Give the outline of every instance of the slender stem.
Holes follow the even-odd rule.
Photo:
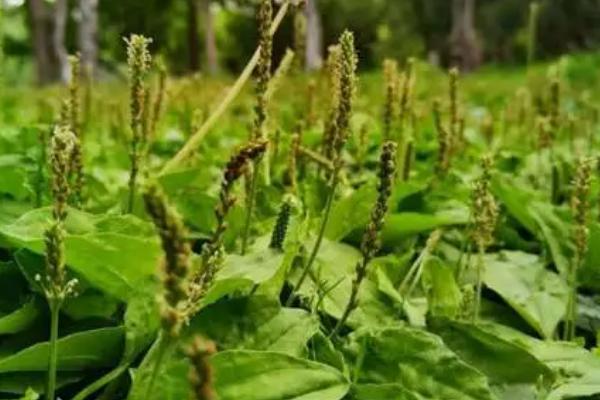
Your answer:
[[[86,387],[77,394],[72,400],[84,400],[108,384],[116,379],[126,371],[130,363],[120,365],[97,380]]]
[[[157,350],[156,357],[153,363],[152,368],[150,379],[146,388],[144,399],[151,399],[151,394],[157,377],[160,371],[162,362],[168,348],[170,344],[170,340],[161,332],[156,344],[157,346]]]
[[[164,175],[172,171],[176,168],[191,155],[207,134],[213,127],[231,104],[240,93],[244,85],[250,77],[259,60],[260,46],[255,52],[243,71],[220,104],[199,129],[193,135],[179,152],[169,161],[164,166],[159,175]],[[274,35],[282,21],[288,10],[290,5],[290,0],[286,0],[281,7],[273,20],[271,27],[271,35]]]
[[[484,255],[484,250],[483,246],[479,245],[478,248],[477,271],[476,294],[474,310],[473,316],[474,322],[478,321],[480,316],[481,300],[482,295],[483,279]]]
[[[55,400],[56,383],[58,352],[58,330],[59,324],[60,302],[54,299],[50,299],[49,304],[51,321],[50,330],[49,355],[48,376],[46,395],[47,400]]]
[[[134,208],[135,197],[136,185],[136,180],[137,172],[131,171],[131,176],[129,184],[128,202],[127,209],[127,213],[132,213]]]
[[[360,286],[362,282],[363,275],[361,276],[357,275],[353,281],[352,284],[351,294],[349,300],[341,317],[332,331],[329,336],[329,339],[337,335],[342,327],[344,326],[352,311],[356,308]],[[363,270],[365,270],[369,260],[363,257],[362,266]]]
[[[255,202],[258,177],[259,174],[260,160],[258,160],[253,163],[253,167],[251,177],[250,189],[248,195],[246,207],[246,215],[243,232],[242,241],[242,247],[241,251],[242,255],[246,254],[250,232],[251,225]]]
[[[565,318],[565,323],[563,339],[567,341],[572,341],[575,337],[577,310],[577,283],[576,279],[577,271],[577,267],[580,263],[578,255],[577,259],[570,269],[568,277],[569,289],[569,293],[567,305],[567,310]]]
[[[309,273],[310,272],[318,254],[329,218],[337,186],[339,181],[338,172],[334,172],[333,181],[328,195],[324,213],[317,239],[314,246],[308,261],[305,265],[301,276],[294,287],[286,303],[286,306],[290,306],[293,302],[295,300],[296,294],[300,289]]]

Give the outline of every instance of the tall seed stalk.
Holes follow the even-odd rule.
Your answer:
[[[338,107],[335,113],[335,121],[330,121],[332,128],[331,146],[332,157],[334,169],[330,174],[330,180],[325,207],[316,240],[308,260],[304,266],[301,274],[286,304],[291,304],[312,268],[318,254],[329,218],[343,166],[343,151],[349,135],[350,125],[356,88],[356,69],[358,60],[356,55],[354,43],[354,36],[350,31],[345,31],[340,38],[339,44],[341,53],[336,67],[338,71],[335,75],[339,77]]]
[[[481,161],[481,166],[482,172],[479,178],[475,181],[472,194],[471,212],[472,228],[472,235],[478,251],[476,270],[476,290],[473,315],[473,320],[478,321],[480,312],[483,282],[484,262],[485,250],[494,242],[494,233],[498,218],[498,206],[494,197],[491,191],[491,178],[492,160],[491,156],[484,156]]]
[[[271,77],[272,53],[272,38],[271,34],[272,14],[273,12],[271,0],[262,0],[258,14],[259,30],[259,43],[260,47],[259,60],[257,66],[256,95],[255,117],[252,135],[252,140],[265,140],[267,137],[265,130],[265,123],[267,119],[268,99],[268,90]],[[242,238],[242,254],[246,253],[249,240],[252,219],[256,198],[259,170],[261,165],[259,159],[253,163],[253,168],[251,172],[251,179],[248,198],[246,206],[246,214]]]
[[[575,255],[569,266],[567,281],[569,288],[569,294],[565,318],[564,331],[564,340],[570,341],[574,339],[575,333],[577,314],[577,297],[578,283],[577,274],[585,258],[588,247],[589,232],[587,228],[589,212],[589,195],[594,165],[594,160],[591,158],[582,158],[578,160],[575,176],[573,182],[573,192],[571,198],[571,208],[575,223],[573,234],[573,239],[575,246]]]
[[[379,177],[378,194],[376,202],[371,212],[371,217],[368,227],[363,236],[361,245],[362,259],[357,264],[355,270],[355,274],[352,284],[350,297],[342,315],[330,336],[335,336],[344,325],[352,312],[358,305],[358,296],[361,284],[366,276],[368,265],[380,249],[381,245],[379,237],[384,225],[386,216],[388,209],[388,201],[391,195],[396,171],[397,145],[393,141],[389,141],[383,144],[380,162],[378,177]]]
[[[151,375],[146,388],[145,398],[149,398],[160,369],[164,355],[171,344],[177,341],[185,318],[183,307],[188,296],[188,277],[192,253],[191,248],[187,240],[188,234],[180,216],[169,204],[167,199],[160,189],[154,185],[149,185],[143,195],[146,210],[152,219],[161,240],[164,258],[161,263],[162,285],[162,291],[160,305],[160,313],[161,329],[158,340],[155,344],[157,353],[151,371]]]
[[[383,134],[384,140],[390,140],[391,138],[392,132],[395,127],[396,118],[399,112],[399,108],[398,99],[399,95],[398,84],[399,81],[398,76],[398,64],[395,60],[387,59],[384,62],[383,66],[385,85],[385,101],[383,117]]]
[[[70,73],[70,77],[68,85],[68,100],[64,103],[62,112],[65,113],[61,118],[63,124],[67,125],[70,130],[76,139],[74,143],[71,158],[70,174],[72,182],[72,192],[74,203],[78,206],[83,205],[83,193],[85,182],[83,159],[83,135],[81,115],[81,75],[82,77],[80,54],[69,57]]]
[[[212,282],[221,264],[223,252],[223,241],[227,226],[226,219],[237,200],[233,192],[234,186],[245,173],[249,166],[264,155],[268,144],[264,139],[254,142],[250,142],[235,153],[228,162],[223,173],[218,202],[214,211],[217,223],[208,242],[204,246],[202,250],[202,260],[201,267],[192,274],[189,285],[189,295],[184,308],[186,317],[193,315],[199,308],[201,299]]]
[[[151,57],[148,48],[152,40],[140,35],[132,35],[130,38],[125,40],[127,45],[127,55],[129,71],[130,99],[130,128],[131,132],[130,153],[130,174],[128,186],[129,192],[127,206],[127,213],[133,213],[137,187],[137,181],[142,162],[144,148],[146,143],[148,107],[148,90],[146,86],[146,77],[150,68],[151,62]]]
[[[64,223],[68,215],[69,183],[68,178],[72,152],[76,138],[67,126],[59,125],[54,132],[51,142],[52,195],[54,200],[52,214],[52,225],[44,232],[44,239],[46,251],[46,258],[45,279],[38,275],[36,279],[43,288],[50,310],[50,333],[47,388],[46,389],[46,399],[51,400],[55,399],[58,350],[58,340],[59,314],[65,299],[74,293],[76,281],[66,281],[64,241],[65,233]]]

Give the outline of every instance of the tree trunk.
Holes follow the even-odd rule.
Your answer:
[[[205,49],[206,66],[207,72],[211,75],[217,74],[219,69],[218,62],[218,56],[215,32],[214,27],[213,13],[211,5],[211,0],[202,0],[202,9],[204,29]]]
[[[475,14],[475,0],[453,0],[452,7],[452,17],[453,25],[450,39],[451,53],[451,63],[462,71],[467,72],[474,70],[481,65],[482,59],[482,51],[479,44],[474,24]]]
[[[81,55],[81,59],[83,70],[88,77],[92,77],[95,75],[98,55],[98,0],[79,0],[79,7],[81,18],[79,22],[78,33],[79,50]]]
[[[53,17],[52,48],[52,57],[54,58],[57,69],[57,74],[56,78],[65,83],[69,81],[69,69],[68,54],[65,45],[65,36],[67,19],[68,7],[67,0],[55,0],[54,4]]]
[[[53,70],[48,51],[50,47],[48,40],[48,12],[44,0],[29,0],[28,3],[29,18],[31,27],[34,54],[38,84],[42,85],[51,81],[53,76]]]
[[[187,0],[188,12],[188,41],[189,63],[189,67],[190,71],[195,72],[199,70],[200,66],[199,52],[200,52],[199,46],[198,13],[198,0]]]
[[[323,61],[323,48],[322,41],[323,31],[321,17],[318,10],[317,4],[317,0],[307,0],[306,3],[305,9],[307,21],[306,26],[306,67],[309,70],[319,69],[322,65]]]

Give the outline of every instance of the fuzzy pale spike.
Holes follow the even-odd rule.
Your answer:
[[[471,214],[471,218],[473,222],[472,229],[472,235],[478,251],[476,299],[474,305],[473,317],[475,320],[479,318],[483,281],[484,255],[486,248],[490,246],[494,240],[494,233],[497,223],[499,210],[495,199],[491,191],[491,172],[493,160],[490,156],[484,156],[481,161],[482,174],[475,182],[472,194]]]
[[[169,204],[165,196],[157,186],[151,185],[144,191],[144,200],[147,211],[154,223],[161,239],[164,256],[162,275],[163,285],[163,300],[161,312],[161,323],[166,334],[173,338],[177,337],[184,319],[180,308],[188,296],[187,285],[187,278],[190,268],[191,254],[192,254],[190,246],[186,239],[188,235],[180,216]]]
[[[591,158],[580,158],[577,163],[575,175],[573,182],[573,192],[571,198],[571,208],[574,220],[574,224],[573,239],[575,247],[575,257],[571,262],[569,268],[567,281],[570,291],[567,306],[567,310],[565,318],[564,339],[570,341],[575,338],[575,332],[577,316],[577,295],[578,285],[577,274],[585,258],[588,248],[589,230],[588,232],[589,202],[589,196],[595,160]]]
[[[132,136],[130,146],[130,159],[131,163],[130,172],[130,176],[128,184],[129,188],[129,195],[127,211],[132,212],[134,207],[135,195],[137,184],[137,177],[140,171],[143,151],[145,146],[147,130],[148,102],[148,91],[146,87],[146,78],[152,61],[148,48],[152,41],[140,35],[132,35],[130,38],[125,40],[127,45],[127,54],[129,70],[130,98],[130,127]]]
[[[210,357],[216,353],[217,349],[214,342],[196,336],[193,340],[190,346],[186,349],[185,353],[189,360],[190,364],[190,370],[188,377],[191,386],[193,390],[193,400],[216,400],[216,395],[213,387],[214,383],[213,373],[213,369],[210,363]]]

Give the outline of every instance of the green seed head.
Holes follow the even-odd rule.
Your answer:
[[[388,200],[391,195],[396,168],[397,146],[394,142],[389,141],[384,143],[380,159],[378,176],[379,180],[377,189],[378,193],[377,199],[372,211],[369,225],[362,239],[361,249],[366,259],[371,259],[378,252],[380,247],[379,238],[380,233],[383,228],[388,207]]]
[[[354,43],[354,36],[350,31],[346,31],[340,36],[341,57],[339,60],[340,82],[339,101],[336,124],[335,151],[335,157],[338,162],[341,162],[342,151],[348,138],[349,131],[353,108],[353,102],[356,90],[356,71],[358,60],[355,50]]]
[[[385,83],[386,99],[384,110],[384,137],[389,140],[391,133],[398,106],[397,102],[398,98],[398,63],[394,60],[386,59],[383,66]]]
[[[259,30],[259,42],[260,48],[258,64],[257,63],[256,91],[257,103],[255,108],[254,139],[263,139],[265,136],[264,129],[264,125],[267,118],[267,111],[268,103],[267,94],[270,78],[271,80],[272,52],[272,37],[270,32],[272,21],[272,14],[273,12],[271,0],[261,0],[258,16]]]
[[[54,133],[51,139],[51,157],[52,181],[52,192],[54,200],[54,206],[53,215],[55,220],[64,221],[67,215],[67,206],[70,190],[68,179],[70,171],[72,155],[76,140],[75,136],[70,130],[68,126],[63,126],[59,125],[55,129]]]
[[[588,236],[589,235],[587,226],[588,222],[589,206],[589,196],[592,177],[592,173],[595,164],[595,160],[591,158],[580,158],[577,163],[575,176],[573,180],[573,192],[571,198],[571,207],[575,222],[575,231],[574,235],[578,258],[583,257],[587,250]]]
[[[491,156],[484,156],[481,161],[481,165],[482,171],[481,175],[475,182],[472,194],[472,208],[471,212],[473,221],[473,236],[475,241],[480,249],[484,249],[493,243],[494,237],[494,233],[499,213],[498,206],[491,191],[491,171],[493,162]]]
[[[335,141],[337,134],[337,123],[340,99],[341,72],[339,67],[341,62],[342,53],[340,45],[333,45],[328,48],[329,53],[326,63],[326,67],[329,84],[329,110],[323,137],[323,154],[327,159],[332,159],[334,155]]]
[[[282,203],[272,235],[270,244],[269,248],[281,251],[283,248],[291,215],[291,210],[292,210],[290,202],[286,199]]]
[[[141,129],[144,110],[143,100],[146,92],[145,81],[146,77],[151,65],[152,59],[149,50],[149,46],[153,41],[140,35],[133,34],[129,39],[125,39],[127,46],[127,55],[129,71],[130,91],[130,101],[131,127],[134,138],[142,135]]]

